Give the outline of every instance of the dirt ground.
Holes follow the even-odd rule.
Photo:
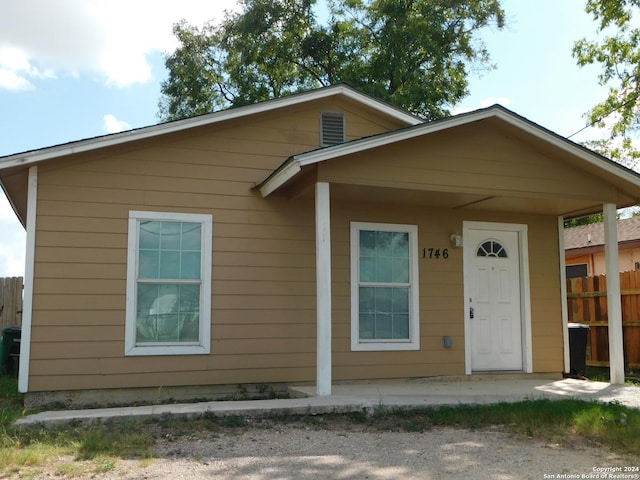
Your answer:
[[[299,425],[277,425],[267,429],[244,428],[177,438],[168,434],[157,443],[155,451],[159,458],[147,460],[118,460],[107,473],[88,473],[74,478],[117,479],[221,479],[279,480],[284,479],[401,479],[405,480],[458,479],[494,479],[499,480],[569,478],[640,478],[638,471],[629,471],[627,477],[598,476],[608,467],[622,470],[608,470],[615,473],[640,466],[640,457],[617,455],[602,449],[581,445],[560,446],[514,437],[497,429],[469,430],[437,427],[421,433],[380,431],[374,432],[348,428],[321,429]],[[59,472],[70,470],[52,465],[48,472],[40,478],[62,478]]]

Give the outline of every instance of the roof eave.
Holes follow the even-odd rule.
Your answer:
[[[360,103],[384,113],[409,125],[414,125],[424,122],[419,117],[377,100],[346,85],[337,85],[279,98],[247,106],[239,107],[181,120],[151,126],[119,133],[72,142],[66,144],[20,153],[0,158],[0,170],[33,164],[68,155],[81,153],[101,148],[116,146],[133,141],[143,140],[165,134],[174,133],[197,127],[204,126],[302,103],[325,98],[341,94]]]

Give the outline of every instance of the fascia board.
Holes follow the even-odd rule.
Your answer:
[[[142,140],[165,134],[174,133],[197,127],[209,125],[302,103],[341,94],[369,107],[380,111],[405,122],[411,126],[423,122],[418,117],[376,100],[344,85],[338,85],[305,93],[275,99],[252,105],[230,109],[201,116],[142,128],[125,132],[83,140],[12,155],[0,159],[0,170],[20,166],[25,166],[63,156],[91,151],[97,149],[120,145],[128,142]]]
[[[456,117],[452,117],[448,119],[418,126],[395,133],[384,134],[350,142],[348,144],[340,145],[298,155],[292,157],[303,166],[304,166],[338,157],[360,152],[374,148],[433,133],[480,120],[490,117],[485,110]]]
[[[263,198],[265,198],[273,192],[275,191],[287,182],[301,171],[301,166],[297,161],[290,159],[283,167],[277,171],[262,184],[259,188],[259,190]]]

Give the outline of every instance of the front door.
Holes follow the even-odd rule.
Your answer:
[[[468,229],[465,236],[466,259],[465,266],[466,271],[468,300],[467,323],[469,327],[471,354],[471,370],[476,372],[483,371],[523,371],[523,348],[521,294],[521,283],[519,240],[519,232],[503,230]]]

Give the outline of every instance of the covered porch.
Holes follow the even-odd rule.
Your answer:
[[[635,173],[499,107],[485,110],[323,149],[292,157],[259,186],[262,197],[279,196],[292,200],[313,195],[315,202],[317,305],[317,336],[316,395],[331,395],[334,391],[333,335],[335,286],[332,275],[336,267],[332,248],[336,242],[333,227],[344,229],[346,215],[357,222],[368,215],[361,208],[368,204],[375,208],[385,204],[400,217],[410,208],[417,219],[420,209],[438,212],[438,218],[456,217],[453,223],[440,221],[439,244],[446,238],[450,249],[463,248],[457,263],[460,292],[464,281],[465,292],[457,301],[461,305],[459,323],[464,325],[465,374],[479,374],[470,364],[471,319],[473,313],[466,285],[468,274],[462,258],[473,246],[467,243],[462,234],[469,222],[505,222],[520,229],[518,240],[522,255],[520,263],[523,356],[522,373],[534,373],[531,344],[535,342],[538,357],[544,355],[543,336],[532,342],[531,310],[540,300],[529,296],[529,266],[553,261],[553,268],[536,271],[531,275],[553,277],[557,290],[552,293],[559,310],[555,332],[562,337],[563,372],[569,372],[569,356],[563,230],[564,219],[602,211],[605,219],[607,272],[612,282],[608,285],[609,339],[612,384],[624,384],[624,367],[619,283],[616,222],[616,209],[639,203],[640,195],[640,177]],[[535,248],[529,257],[528,236],[544,236],[544,246]],[[527,227],[533,220],[548,225],[551,220],[554,227],[531,231]],[[426,253],[428,246],[421,226],[419,251]],[[361,207],[356,213],[344,213],[355,201]],[[334,210],[339,209],[341,219],[336,223]],[[548,255],[543,259],[536,250]]]

